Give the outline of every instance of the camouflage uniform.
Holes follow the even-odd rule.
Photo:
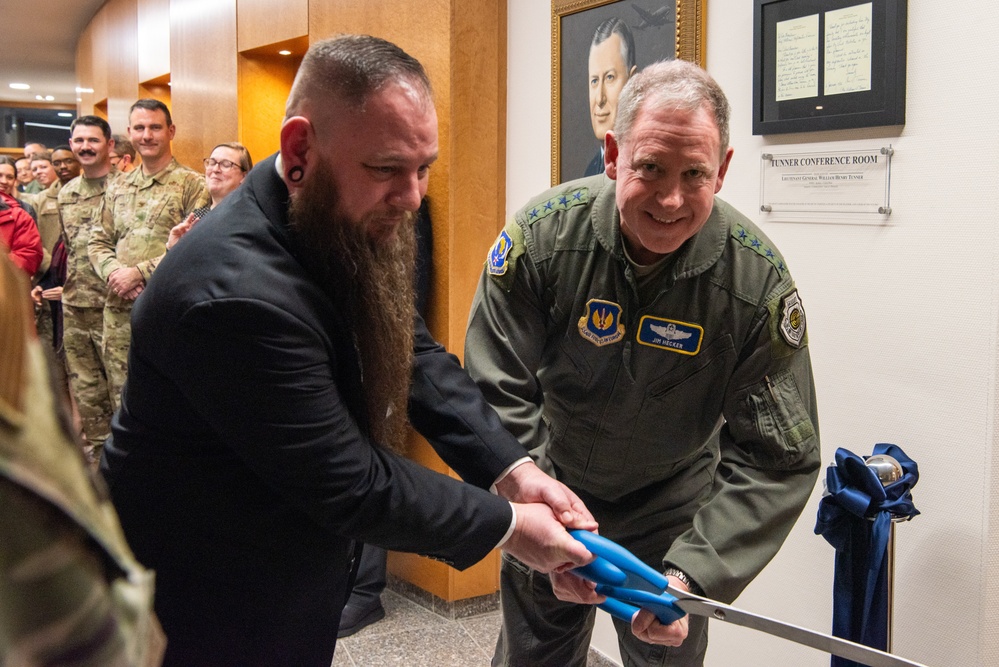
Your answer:
[[[25,348],[5,350],[8,355],[25,352],[26,378],[19,396],[11,402],[0,396],[0,541],[4,546],[0,554],[0,657],[5,665],[73,664],[82,666],[159,665],[165,641],[152,610],[153,573],[140,567],[129,548],[103,485],[89,476],[64,426],[60,425],[41,346],[34,341]]]
[[[48,188],[36,194],[25,196],[25,200],[36,210],[36,220],[43,246],[43,258],[32,284],[37,284],[38,280],[45,274],[50,265],[52,253],[61,232],[61,227],[57,202],[58,195],[64,184],[57,178]],[[35,317],[36,327],[39,337],[55,350],[54,335],[54,328],[51,309],[47,302],[43,302],[42,307],[36,307]]]
[[[71,392],[76,402],[87,443],[86,451],[91,462],[99,460],[101,449],[108,436],[112,405],[105,372],[102,354],[103,309],[106,297],[107,287],[94,270],[89,258],[87,247],[96,210],[103,198],[108,180],[116,178],[119,172],[112,171],[109,175],[91,180],[82,175],[68,182],[61,190],[58,198],[59,212],[68,255],[66,280],[62,298],[64,323],[63,342]]]
[[[106,283],[112,272],[120,268],[137,267],[146,283],[165,252],[165,245],[170,229],[184,219],[188,213],[209,203],[210,199],[203,176],[172,159],[168,167],[149,177],[139,168],[109,184],[95,220],[88,246],[89,257],[99,277]],[[130,317],[132,302],[108,291],[104,308],[103,341],[104,363],[114,409],[120,405],[120,394],[127,372],[127,357],[130,340]]]
[[[57,201],[58,195],[64,184],[57,178],[48,188],[36,194],[24,195],[23,199],[34,208],[37,225],[41,236],[44,253],[43,260],[36,275],[40,276],[47,271],[50,264],[52,251],[55,246],[61,232],[61,228]]]

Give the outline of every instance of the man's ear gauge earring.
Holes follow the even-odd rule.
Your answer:
[[[300,166],[294,166],[288,170],[287,177],[291,182],[296,183],[300,182],[304,175],[304,169]]]

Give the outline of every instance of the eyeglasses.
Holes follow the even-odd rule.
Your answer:
[[[217,160],[213,158],[205,158],[203,162],[206,169],[213,167],[218,166],[224,171],[228,171],[234,168],[238,168],[242,171],[242,167],[238,164],[226,159],[221,160]]]
[[[120,156],[114,155],[110,155],[109,158],[110,164],[113,166],[117,166],[118,162],[122,159]]]

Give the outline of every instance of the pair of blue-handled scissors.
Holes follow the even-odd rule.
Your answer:
[[[688,613],[729,622],[776,636],[872,667],[926,667],[918,663],[863,645],[752,613],[672,587],[665,576],[647,565],[625,548],[610,540],[588,531],[574,530],[569,533],[597,557],[587,566],[575,568],[572,572],[597,584],[596,591],[608,599],[598,606],[613,616],[629,623],[640,608],[650,611],[666,626]]]

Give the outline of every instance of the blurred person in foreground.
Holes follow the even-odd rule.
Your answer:
[[[72,665],[80,667],[159,666],[165,641],[152,613],[153,577],[137,563],[124,539],[106,491],[99,479],[89,474],[72,435],[67,411],[53,388],[46,354],[34,333],[27,292],[27,276],[20,275],[6,257],[0,256],[0,654],[5,665]]]
[[[212,151],[210,157],[204,159],[206,185],[211,199],[211,203],[192,211],[185,220],[172,228],[165,245],[167,250],[171,249],[181,238],[211,210],[217,207],[220,202],[240,185],[253,165],[249,151],[240,142],[218,144]]]
[[[498,546],[546,573],[587,563],[593,556],[566,532],[566,527],[597,527],[577,496],[539,470],[500,422],[455,358],[432,338],[414,305],[414,222],[438,148],[437,119],[428,78],[420,63],[391,43],[373,37],[345,36],[312,45],[294,80],[280,135],[281,152],[257,165],[238,188],[165,257],[135,304],[127,383],[100,463],[126,534],[139,559],[157,572],[156,611],[169,638],[165,665],[329,667],[334,652],[339,616],[351,589],[358,541],[426,555],[464,570]],[[402,457],[409,422],[424,435],[466,484]]]
[[[606,134],[605,174],[565,183],[534,198],[508,223],[493,248],[473,303],[466,343],[465,364],[508,429],[532,452],[540,467],[576,491],[599,521],[601,534],[622,544],[680,588],[730,603],[777,553],[812,492],[819,468],[818,419],[803,309],[793,279],[775,247],[751,221],[717,197],[731,161],[728,102],[717,83],[696,64],[678,60],[657,63],[632,76],[620,95],[614,129]],[[501,575],[503,627],[493,665],[584,666],[595,612],[588,604],[603,602],[591,583],[569,573],[548,576],[506,556]],[[628,623],[614,620],[625,665],[702,665],[707,644],[706,620],[687,616],[665,627],[643,609]]]

